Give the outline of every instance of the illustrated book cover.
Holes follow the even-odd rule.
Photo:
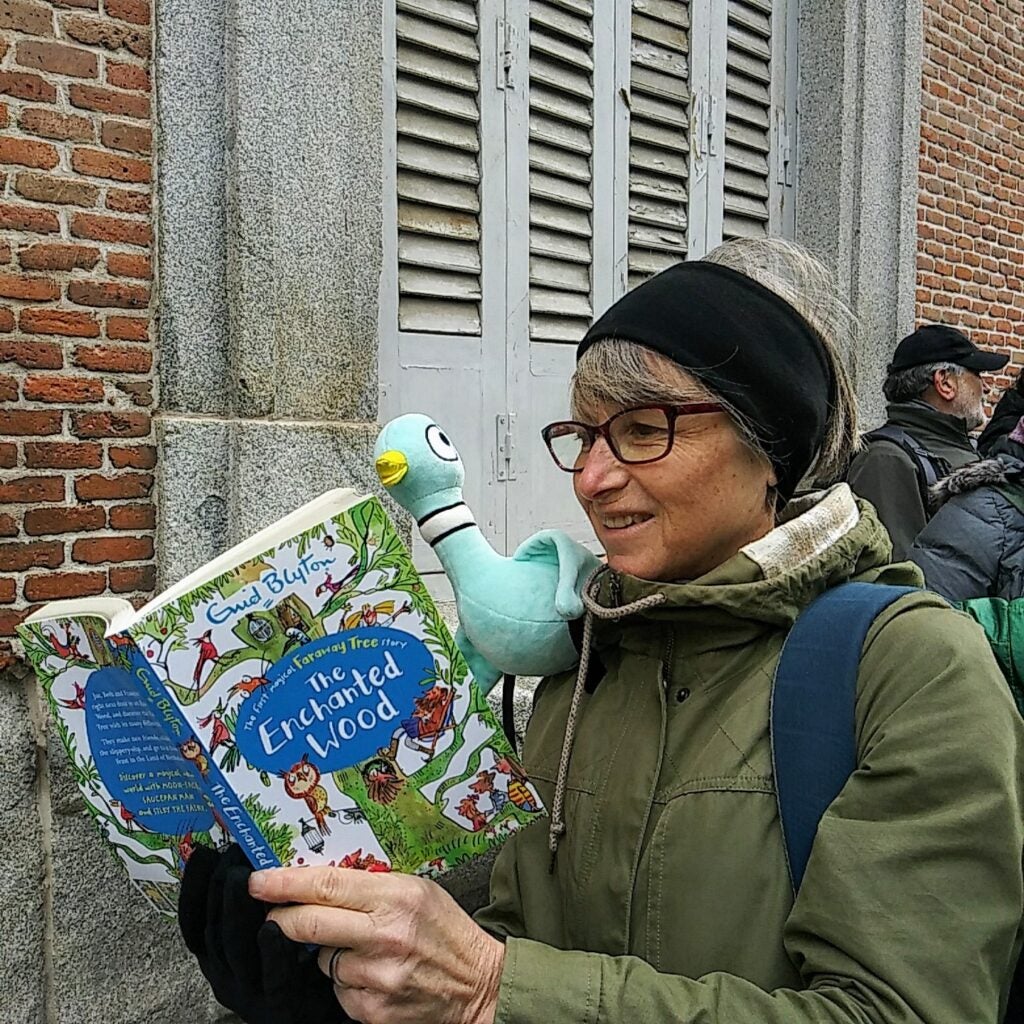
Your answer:
[[[485,851],[544,811],[380,501],[340,489],[323,495],[209,563],[137,611],[126,601],[104,597],[48,604],[18,627],[90,812],[137,884],[161,911],[173,910],[175,884],[194,843],[223,843],[228,832],[256,866],[326,864],[375,871],[395,870],[435,877]]]

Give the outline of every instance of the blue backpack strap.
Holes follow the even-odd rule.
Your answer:
[[[860,658],[867,632],[877,616],[897,599],[917,589],[865,583],[847,583],[828,590],[812,602],[798,617],[785,640],[773,681],[770,712],[770,731],[777,804],[793,891],[798,892],[820,820],[857,766],[855,704]]]

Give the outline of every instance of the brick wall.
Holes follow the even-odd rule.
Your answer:
[[[155,456],[150,410],[153,402],[151,158],[150,11],[148,0],[0,0],[0,660],[16,623],[43,600],[111,592],[138,600],[154,587],[152,491]]]
[[[978,343],[1009,352],[1011,375],[1024,361],[1024,120],[1024,0],[925,0],[918,222],[917,320],[960,325]]]

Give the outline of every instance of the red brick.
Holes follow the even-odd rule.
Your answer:
[[[60,476],[43,477],[37,476],[11,479],[0,482],[0,503],[63,502],[65,494],[64,478]]]
[[[155,528],[155,509],[153,505],[137,504],[139,505],[124,505],[114,506],[109,509],[109,524],[112,529],[127,530],[151,530]]]
[[[94,185],[74,179],[59,178],[54,176],[24,172],[17,175],[15,191],[25,198],[33,201],[91,207],[95,205],[99,194],[99,188]]]
[[[9,122],[9,108],[7,104],[0,103],[0,128],[8,127]]]
[[[153,403],[153,386],[152,382],[114,380],[113,382],[118,390],[131,397],[132,404],[138,407],[150,407]]]
[[[44,108],[25,108],[19,116],[19,125],[23,131],[42,137],[65,141],[92,142],[95,138],[95,128],[93,122],[87,117],[63,114]]]
[[[0,307],[0,333],[8,333],[12,331],[14,327],[14,314],[12,309],[8,307]]]
[[[25,465],[30,468],[82,469],[96,469],[101,467],[103,458],[103,448],[99,443],[49,442],[26,442],[24,446]]]
[[[71,217],[71,232],[73,236],[111,242],[134,244],[144,246],[149,244],[152,238],[152,230],[150,225],[144,221],[110,217],[76,212]]]
[[[140,308],[148,306],[150,294],[148,286],[126,284],[111,282],[98,282],[82,280],[72,280],[68,285],[67,294],[69,300],[78,304],[97,307]],[[4,294],[0,287],[0,295]]]
[[[52,211],[24,205],[6,204],[0,204],[0,229],[4,229],[40,233],[57,233],[60,229],[60,223],[57,214]]]
[[[44,575],[27,577],[24,586],[24,595],[29,601],[46,601],[64,598],[91,596],[101,594],[106,588],[106,574],[101,572],[88,573],[48,573]]]
[[[0,343],[0,363],[14,363],[28,369],[60,369],[64,365],[62,348],[57,344],[46,342],[34,342],[3,339]]]
[[[26,400],[69,404],[90,403],[102,401],[104,397],[104,386],[102,380],[93,378],[41,375],[27,377],[24,386],[24,396]]]
[[[150,163],[132,158],[119,156],[92,149],[76,148],[72,156],[72,167],[77,173],[125,182],[142,183],[151,181]]]
[[[150,21],[150,4],[144,0],[106,0],[105,13],[109,16],[140,25],[148,25]]]
[[[4,402],[17,400],[19,396],[19,383],[18,379],[7,375],[0,375],[0,401]]]
[[[59,285],[51,279],[42,277],[33,277],[17,274],[6,274],[0,273],[0,296],[17,299],[40,301],[57,299],[60,294]]]
[[[0,468],[12,468],[17,465],[18,457],[18,449],[15,443],[4,442],[0,444]]]
[[[98,475],[90,475],[79,478],[75,483],[76,497],[81,501],[144,498],[149,495],[153,484],[153,477],[148,474],[123,474],[115,477],[106,477]]]
[[[147,119],[150,114],[150,103],[148,95],[113,90],[95,86],[74,83],[69,86],[69,99],[72,105],[81,109],[87,109],[108,114]]]
[[[37,168],[50,169],[56,167],[59,161],[59,154],[52,144],[25,139],[8,137],[0,137],[0,163],[19,165]]]
[[[15,579],[7,578],[0,581],[0,603],[5,604],[11,604],[15,602],[17,590]],[[7,652],[0,651],[0,659],[7,657]]]
[[[21,330],[26,333],[46,334],[89,338],[98,337],[100,333],[100,323],[93,314],[69,310],[49,308],[26,308],[21,311],[19,319]]]
[[[77,15],[63,15],[60,19],[63,30],[70,38],[88,45],[102,47],[112,51],[124,48],[132,49],[132,43],[137,48],[141,42],[137,37],[142,34],[139,29],[134,29],[106,18]]]
[[[151,83],[148,71],[143,67],[134,64],[120,63],[108,60],[106,68],[106,80],[109,85],[122,89],[149,92],[151,88]]]
[[[100,564],[146,560],[153,557],[153,542],[151,538],[112,537],[91,537],[75,541],[72,548],[72,558],[77,562],[94,565]]]
[[[123,253],[109,253],[107,260],[107,270],[113,276],[127,277],[145,280],[150,280],[152,276],[152,267],[151,260],[146,256]]]
[[[0,264],[8,264],[11,262],[13,251],[10,244],[6,242],[0,242]]]
[[[99,0],[50,0],[55,6],[65,8],[81,8],[99,11]]]
[[[1,0],[0,5],[0,30],[9,29],[37,36],[54,36],[52,12],[47,6],[34,0]]]
[[[144,342],[149,340],[148,330],[149,326],[148,318],[141,317],[113,316],[107,318],[106,331],[107,337],[113,340],[119,340]]]
[[[104,121],[102,126],[101,140],[104,145],[112,149],[144,154],[152,153],[152,133],[150,129],[136,126],[122,122]],[[138,182],[148,182],[150,179],[148,163],[135,161],[145,167],[145,176],[130,177],[123,177],[118,180]]]
[[[63,544],[57,540],[48,542],[27,542],[0,544],[0,572],[21,572],[35,568],[55,568],[61,565],[64,559]]]
[[[151,199],[149,193],[115,189],[111,188],[107,191],[106,205],[108,209],[129,213],[149,213],[151,209]]]
[[[24,514],[24,526],[26,534],[33,536],[57,535],[67,533],[74,533],[102,529],[106,523],[106,513],[102,506],[75,505],[71,506],[30,509]]]
[[[144,413],[124,412],[82,412],[72,414],[72,431],[76,437],[85,438],[130,437],[143,437],[149,435],[151,424],[149,415]]]
[[[22,100],[46,103],[55,103],[57,96],[55,86],[38,75],[24,72],[0,71],[0,94],[6,94]]]
[[[14,636],[16,628],[19,625],[35,610],[40,606],[37,605],[15,610],[10,610],[0,611],[0,635],[9,636]],[[5,655],[4,659],[9,661],[9,656]]]
[[[19,531],[17,522],[10,514],[0,514],[0,536],[5,537],[16,536]]]
[[[124,347],[116,346],[78,346],[74,353],[74,364],[88,370],[110,373],[148,373],[152,366],[152,353],[146,349],[135,346]]]
[[[90,51],[53,42],[33,41],[18,42],[15,58],[17,64],[65,76],[83,78],[96,78],[98,74],[98,57]]]
[[[19,262],[23,268],[35,270],[53,270],[66,271],[75,268],[92,269],[100,259],[100,249],[91,247],[44,243],[38,243],[19,251]]]
[[[127,468],[150,469],[156,465],[156,447],[147,445],[128,447],[110,447],[108,452],[111,463],[115,468]]]
[[[152,592],[156,585],[155,566],[122,567],[110,568],[109,573],[110,589],[115,593],[124,593],[134,591]]]

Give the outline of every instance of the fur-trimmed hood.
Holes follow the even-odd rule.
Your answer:
[[[930,488],[930,503],[934,512],[953,496],[980,488],[1015,482],[1021,482],[1024,477],[1024,462],[1007,455],[1001,455],[996,457],[969,464],[954,471]]]

